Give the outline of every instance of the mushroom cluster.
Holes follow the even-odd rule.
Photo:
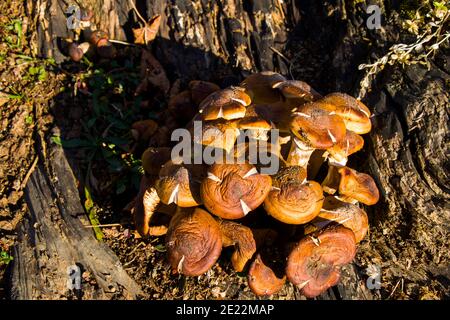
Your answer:
[[[222,89],[212,83],[201,81],[191,81],[189,88],[171,99],[169,107],[175,117],[183,114],[193,117],[185,129],[194,134],[195,122],[201,123],[200,135],[193,134],[190,141],[200,152],[219,153],[214,163],[199,163],[191,160],[195,155],[173,157],[170,147],[150,147],[143,153],[142,161],[145,174],[142,178],[141,189],[134,202],[133,214],[137,230],[142,237],[165,235],[168,260],[174,273],[190,276],[201,276],[214,265],[225,247],[232,247],[231,264],[236,272],[247,272],[249,287],[257,295],[271,295],[280,290],[287,279],[299,288],[306,297],[315,297],[338,282],[341,266],[351,262],[355,255],[358,243],[365,237],[368,229],[368,217],[361,204],[372,205],[378,201],[379,193],[374,180],[368,175],[347,167],[348,156],[362,149],[364,141],[361,135],[371,131],[370,111],[364,104],[347,94],[335,93],[322,96],[305,82],[288,79],[274,72],[260,72],[248,76],[239,86]],[[279,247],[281,252],[287,252],[278,269],[273,267],[273,260],[265,258],[265,251]],[[278,165],[276,172],[266,173],[262,171],[261,154],[271,154]],[[154,216],[161,213],[170,217],[168,225],[157,225]],[[275,240],[268,245],[267,232],[277,235]],[[143,135],[149,127],[144,130],[136,126],[132,129]],[[245,134],[246,139],[237,139]],[[276,130],[277,135],[270,134]]]

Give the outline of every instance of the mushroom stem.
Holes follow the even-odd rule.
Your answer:
[[[295,165],[300,166],[306,169],[310,158],[315,149],[310,147],[306,144],[300,140],[293,136],[293,140],[291,144],[291,148],[290,150],[286,161],[288,165]]]

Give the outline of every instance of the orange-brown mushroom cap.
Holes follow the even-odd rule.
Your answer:
[[[278,90],[273,89],[272,86],[276,83],[287,80],[286,78],[279,74],[271,71],[262,71],[264,72],[255,73],[248,76],[240,85],[241,87],[245,89],[252,99],[252,103],[262,104],[275,102],[280,101],[282,97]]]
[[[339,184],[339,194],[342,200],[348,201],[355,200],[368,205],[373,205],[377,203],[379,199],[379,192],[375,182],[371,176],[367,174],[359,172],[347,167],[343,167],[337,170],[341,176]]]
[[[253,256],[256,251],[256,243],[251,229],[245,226],[235,222],[223,220],[220,223],[220,227],[222,234],[222,243],[223,247],[234,246],[235,250],[232,255],[231,260],[233,267],[236,272],[240,272],[244,269],[246,264]]]
[[[344,140],[346,132],[345,125],[341,117],[330,113],[321,107],[322,103],[317,102],[313,102],[301,106],[293,115],[290,125],[291,131],[301,140],[312,148],[317,149],[328,149],[340,141]]]
[[[203,121],[204,120],[214,120],[222,118],[228,120],[239,119],[244,117],[246,112],[246,107],[240,103],[235,101],[233,101],[226,104],[211,104],[205,107],[201,111]]]
[[[325,198],[320,214],[310,223],[319,229],[322,228],[331,223],[338,223],[352,230],[355,235],[355,240],[357,244],[364,238],[368,230],[368,216],[364,210],[353,204],[341,201],[331,195]]]
[[[359,134],[364,134],[370,132],[371,128],[370,111],[363,103],[356,99],[346,94],[342,93],[330,93],[319,101],[324,103],[323,106],[326,110],[331,111],[343,118],[347,129]]]
[[[271,268],[264,264],[264,263],[259,253],[255,259],[252,263],[249,270],[248,276],[248,280],[249,286],[253,293],[258,296],[267,296],[272,295],[278,292],[283,286],[285,282],[286,278],[285,276],[281,279],[277,277]]]
[[[295,80],[286,80],[273,84],[272,87],[280,90],[283,95],[287,98],[292,99],[301,99],[307,102],[316,100],[322,97],[321,95],[308,84],[306,82]]]
[[[313,181],[306,181],[306,170],[299,166],[290,166],[282,169],[273,178],[273,185],[269,193],[264,202],[264,207],[268,214],[280,221],[289,224],[303,224],[308,222],[315,218],[319,213],[322,206],[323,198],[322,190],[319,184]]]
[[[200,183],[203,178],[203,169],[201,166],[176,164],[169,160],[162,168],[159,175],[160,177],[156,182],[155,187],[162,202],[166,204],[174,203],[181,207],[188,207],[197,206],[202,203],[199,193],[199,189]]]
[[[250,105],[251,101],[250,97],[246,94],[244,89],[240,87],[230,87],[225,89],[213,92],[204,99],[201,103],[199,107],[200,110],[203,110],[208,107],[218,107],[227,105],[232,103],[236,103],[244,107]]]
[[[270,176],[259,174],[255,167],[247,162],[243,164],[215,164],[210,167],[208,171],[207,178],[202,181],[201,188],[201,197],[206,208],[212,213],[224,219],[238,219],[243,217],[256,208],[263,202],[269,191],[271,186],[271,180]]]
[[[166,238],[167,256],[173,271],[189,276],[198,276],[209,270],[215,263],[219,257],[222,249],[222,243],[219,225],[215,219],[205,210],[198,208],[182,209],[173,217],[170,223]]]
[[[351,131],[347,130],[346,133],[345,138],[337,143],[332,147],[326,150],[329,154],[328,158],[331,163],[339,165],[345,165],[347,161],[348,156],[361,150],[364,145],[364,139],[359,135]]]
[[[351,230],[342,226],[341,225],[327,227],[304,238],[297,244],[288,257],[286,272],[287,278],[295,285],[302,289],[303,294],[307,297],[311,298],[317,296],[338,282],[340,277],[340,267],[352,261],[356,252],[355,236]]]

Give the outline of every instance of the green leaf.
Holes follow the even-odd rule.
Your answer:
[[[52,142],[58,145],[62,146],[62,144],[61,137],[59,136],[53,136],[50,138],[51,142]]]
[[[166,248],[164,244],[159,244],[155,246],[154,245],[155,250],[157,250],[159,252],[166,252]]]
[[[93,228],[94,233],[97,239],[97,240],[102,241],[104,236],[101,230],[98,226],[100,224],[98,218],[97,212],[95,206],[88,188],[86,186],[84,189],[85,193],[85,197],[86,199],[84,205],[85,209],[88,214],[89,219]]]
[[[0,265],[5,264],[3,265],[8,265],[13,259],[13,257],[6,252],[2,250],[0,253]]]

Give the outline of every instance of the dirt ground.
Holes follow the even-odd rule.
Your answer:
[[[229,261],[231,251],[225,250],[219,261],[206,275],[197,278],[172,275],[166,261],[163,237],[144,240],[135,237],[130,215],[122,209],[134,198],[141,173],[138,160],[144,148],[141,142],[132,140],[128,127],[136,120],[151,118],[159,121],[166,104],[158,93],[151,94],[143,101],[132,101],[134,91],[139,84],[139,49],[125,47],[117,66],[95,60],[94,65],[87,63],[79,65],[70,62],[62,66],[57,66],[51,61],[33,58],[31,23],[25,17],[25,10],[21,1],[9,0],[0,4],[0,35],[3,39],[0,44],[0,247],[4,261],[0,259],[0,299],[5,297],[5,280],[7,276],[7,261],[15,240],[15,228],[27,210],[23,190],[36,161],[36,148],[45,148],[45,144],[54,141],[60,142],[81,169],[82,181],[90,191],[96,211],[91,220],[103,224],[121,224],[116,226],[101,228],[103,239],[118,256],[125,269],[143,289],[148,299],[256,299],[247,286],[246,275],[234,272]],[[414,239],[403,240],[401,233],[386,233],[387,222],[381,222],[369,209],[370,233],[360,244],[355,261],[362,275],[368,266],[374,264],[382,268],[382,289],[371,293],[378,299],[446,299],[450,297],[448,282],[412,269],[407,281],[403,276],[405,272],[404,265],[411,266],[412,262],[425,265],[434,258],[421,251]],[[304,299],[292,285],[287,283],[281,292],[271,299]],[[94,120],[92,115],[98,101],[105,99],[111,104],[122,104],[121,112],[114,109],[100,110]],[[86,146],[85,142],[92,138],[96,143]],[[147,104],[153,104],[153,108],[146,108]],[[357,157],[365,158],[364,152]],[[118,124],[111,127],[110,122]]]

